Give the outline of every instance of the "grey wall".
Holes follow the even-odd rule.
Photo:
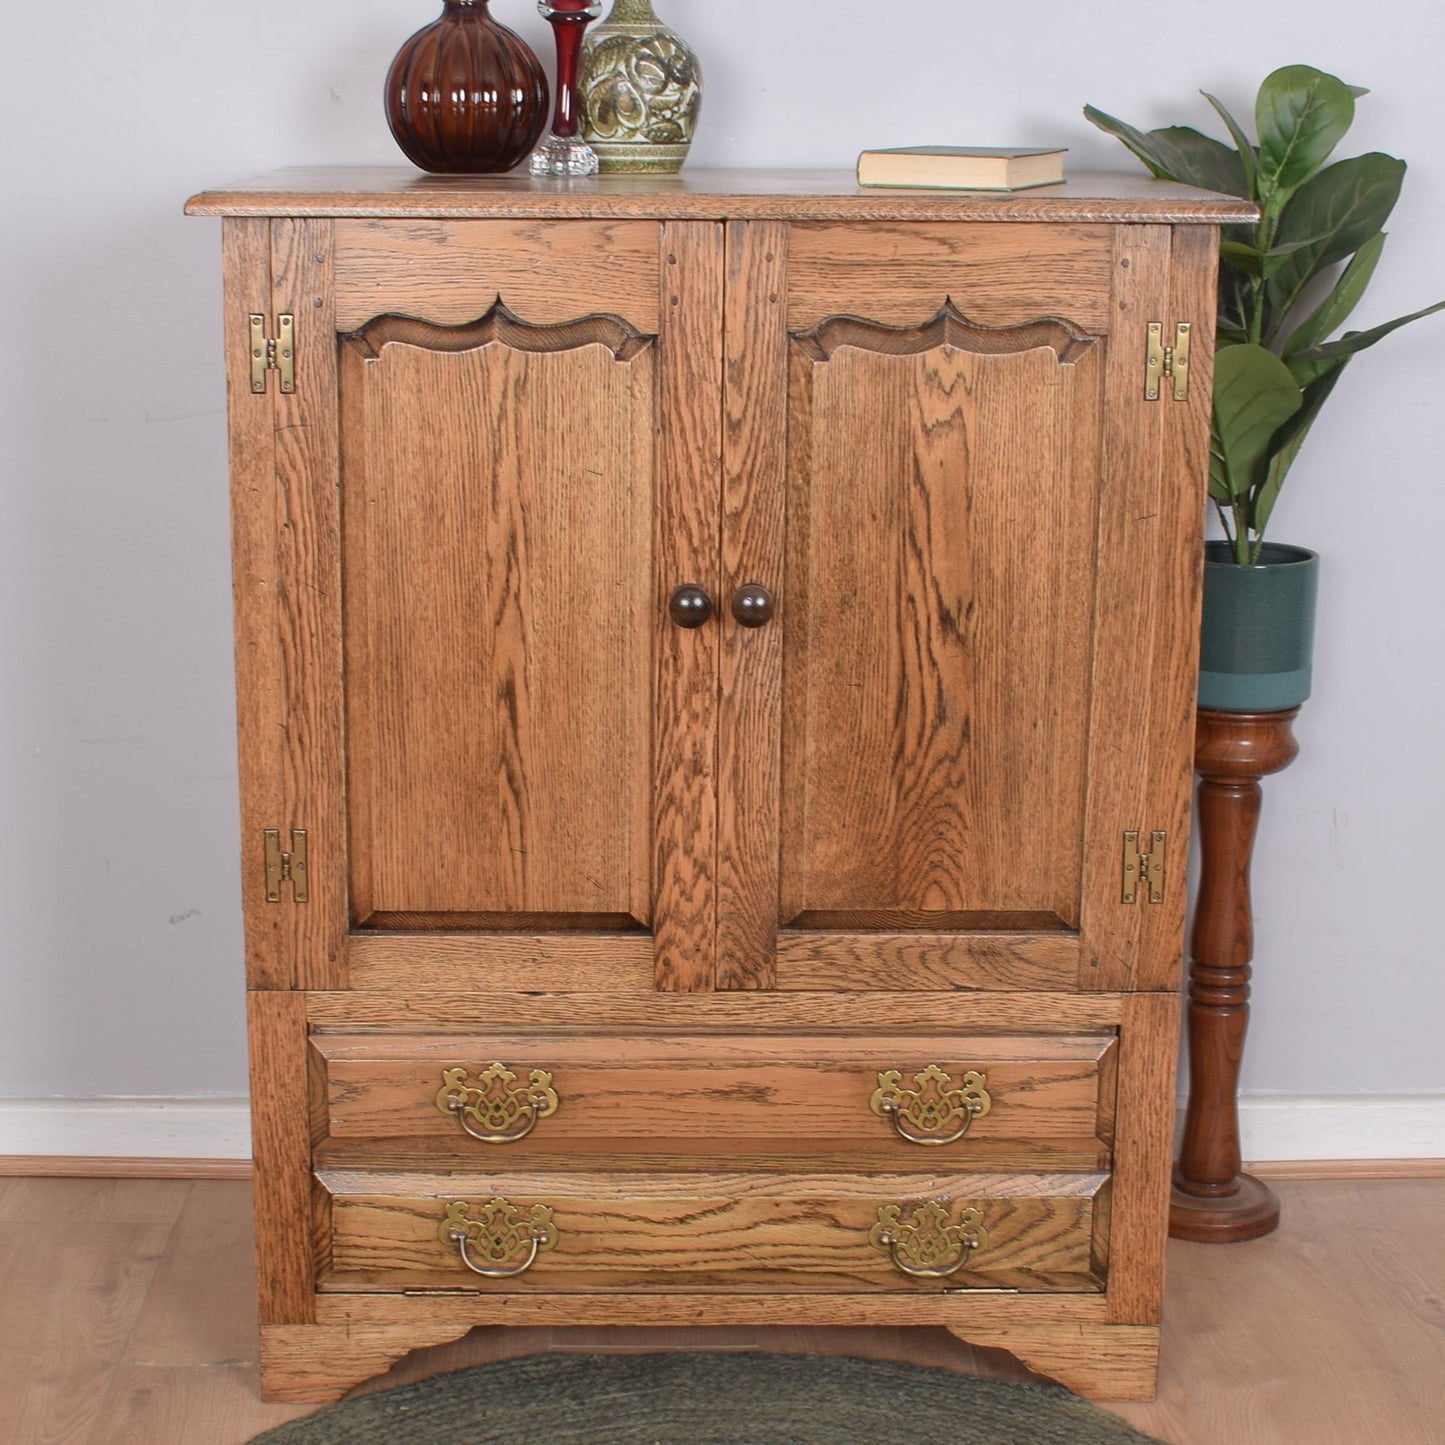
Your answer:
[[[28,5],[7,17],[8,80],[0,95],[6,343],[0,350],[0,983],[0,1097],[227,1094],[244,1090],[218,223],[180,217],[191,191],[285,164],[398,162],[381,114],[380,81],[401,38],[433,16],[435,0],[250,0],[238,5],[87,0],[74,6]],[[1445,793],[1441,538],[1445,533],[1439,424],[1445,318],[1403,332],[1353,366],[1308,445],[1277,513],[1275,536],[1315,546],[1325,555],[1316,694],[1300,722],[1301,760],[1269,785],[1258,863],[1258,1001],[1246,1084],[1257,1091],[1386,1093],[1445,1089],[1437,831]],[[1247,112],[1257,80],[1275,65],[1306,60],[1369,87],[1349,149],[1390,149],[1413,162],[1363,324],[1445,297],[1445,161],[1439,64],[1445,53],[1445,10],[1426,0],[1186,0],[1148,6],[1043,0],[1027,5],[657,1],[704,57],[707,91],[697,163],[849,166],[862,146],[920,142],[1069,144],[1073,168],[1132,164],[1079,117],[1086,100],[1143,124],[1210,123],[1199,86]],[[494,13],[550,52],[531,0],[495,0]]]

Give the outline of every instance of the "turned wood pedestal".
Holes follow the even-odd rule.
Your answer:
[[[1189,1047],[1189,1093],[1180,1156],[1175,1169],[1170,1212],[1170,1236],[1200,1242],[1233,1242],[1265,1236],[1279,1225],[1279,1201],[1263,1182],[1241,1171],[1237,1092],[1247,1030],[1253,936],[1250,866],[1262,798],[1260,778],[1284,769],[1299,753],[1291,726],[1299,708],[1273,713],[1243,714],[1198,710],[1194,767],[1200,776],[1196,817],[1202,855],[1200,883],[1191,937],[1187,1011]]]

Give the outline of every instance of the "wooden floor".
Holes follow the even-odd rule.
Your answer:
[[[264,1428],[308,1412],[309,1407],[261,1403],[255,1362],[249,1185],[230,1181],[0,1178],[0,1440],[12,1445],[239,1445]],[[1241,1246],[1171,1244],[1160,1397],[1155,1403],[1115,1406],[1117,1413],[1173,1445],[1445,1445],[1445,1179],[1281,1182],[1286,1221],[1279,1234]],[[477,1331],[465,1341],[403,1362],[379,1386],[505,1354],[560,1348],[598,1348],[600,1330]],[[615,1346],[697,1345],[843,1352],[857,1337],[838,1331],[727,1330],[688,1340],[613,1334],[604,1341]],[[869,1331],[875,1354],[1010,1373],[1008,1358],[973,1356],[937,1331]]]

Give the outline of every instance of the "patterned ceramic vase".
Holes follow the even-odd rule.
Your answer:
[[[655,15],[651,0],[616,0],[606,21],[595,27],[584,43],[580,85],[584,135],[597,153],[603,173],[675,173],[680,169],[694,136],[701,101],[702,79],[695,53]]]

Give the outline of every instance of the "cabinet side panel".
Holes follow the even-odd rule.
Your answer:
[[[255,988],[290,988],[293,964],[286,934],[289,921],[283,909],[266,903],[262,843],[264,829],[283,826],[279,761],[285,721],[282,697],[280,638],[276,614],[277,578],[277,489],[272,395],[251,392],[249,315],[269,314],[271,293],[270,223],[262,219],[227,219],[223,229],[225,333],[231,492],[236,685],[241,826],[241,869],[248,986]]]
[[[1156,988],[1177,976],[1184,928],[1192,712],[1196,686],[1199,550],[1207,473],[1208,424],[1213,266],[1197,254],[1191,264],[1196,283],[1178,292],[1179,314],[1171,290],[1171,234],[1167,227],[1119,227],[1116,238],[1115,299],[1118,322],[1108,361],[1105,464],[1099,527],[1093,694],[1081,930],[1080,987],[1103,990]],[[1186,402],[1175,401],[1167,385],[1157,402],[1144,397],[1147,326],[1156,320],[1170,333],[1178,320],[1195,324],[1192,354],[1200,357]],[[1137,828],[1145,848],[1155,830],[1166,833],[1164,901],[1122,903],[1123,833]]]
[[[721,693],[719,732],[718,978],[720,988],[771,988],[778,919],[780,728],[783,628],[777,619],[758,627],[744,626],[730,612],[731,599],[740,587],[761,584],[780,606],[783,582],[787,361],[787,339],[784,321],[788,227],[783,223],[734,222],[727,230],[726,397],[722,526]]]
[[[314,1271],[311,1208],[311,1123],[306,1103],[308,1082],[305,996],[298,991],[254,992],[248,995],[254,1200],[260,1315],[261,1324],[308,1322],[313,1319]]]
[[[280,635],[285,726],[280,768],[283,814],[272,826],[307,830],[309,900],[269,905],[284,912],[299,987],[340,987],[345,985],[343,945],[347,924],[344,803],[340,545],[337,378],[332,277],[332,222],[325,220],[277,220],[272,225],[273,313],[295,315],[296,389],[275,395],[275,416],[279,521],[276,611]]]
[[[723,226],[709,223],[667,223],[662,227],[660,436],[661,456],[654,607],[660,620],[656,697],[654,932],[656,981],[662,991],[712,990],[716,972],[717,707],[719,629],[715,621],[689,630],[668,623],[668,598],[682,584],[698,584],[719,604],[719,521],[723,377],[722,348],[724,293]]]
[[[1180,1013],[1180,998],[1172,994],[1135,994],[1124,999],[1119,1042],[1115,1163],[1113,1180],[1108,1284],[1108,1319],[1113,1323],[1154,1324],[1159,1321],[1163,1291]]]

